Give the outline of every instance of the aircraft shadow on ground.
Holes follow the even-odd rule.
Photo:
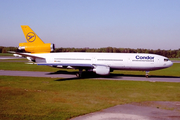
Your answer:
[[[145,75],[139,75],[125,74],[111,73],[108,75],[104,76],[95,74],[94,72],[85,72],[85,70],[82,74],[82,77],[80,78],[75,76],[77,72],[69,72],[64,70],[60,70],[55,72],[49,73],[49,75],[58,74],[63,74],[74,75],[74,77],[70,78],[62,78],[55,81],[62,81],[71,80],[75,80],[79,79],[77,80],[90,79],[100,78],[104,79],[102,78],[108,79],[106,78],[112,79],[110,78],[114,79],[116,78],[120,79],[122,78],[123,80],[123,77],[145,77]],[[149,78],[180,78],[180,77],[172,76],[164,76],[158,75],[160,76],[156,75],[150,75]]]
[[[77,72],[72,71],[74,72],[69,72],[65,70],[59,70],[55,72],[48,73],[48,75],[59,74],[67,74],[72,75],[70,74],[75,75]]]

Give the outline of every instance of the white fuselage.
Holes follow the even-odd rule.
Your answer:
[[[68,66],[76,69],[83,68],[89,68],[90,66],[94,66],[94,68],[97,66],[104,66],[108,67],[112,70],[133,70],[148,71],[161,69],[166,68],[172,66],[173,63],[169,60],[166,57],[154,54],[136,53],[94,53],[74,52],[66,52],[64,53],[53,53],[37,54],[33,54],[33,56],[38,56],[36,57],[44,58],[44,60],[37,58],[36,59],[37,64],[41,65],[58,66],[62,66],[68,67]]]
[[[107,75],[111,72],[109,71],[118,70],[135,70],[148,71],[161,69],[169,67],[173,64],[168,58],[158,55],[153,54],[133,53],[96,53],[80,52],[76,52],[54,53],[49,53],[49,52],[54,50],[54,44],[46,43],[43,42],[28,25],[22,25],[21,27],[25,36],[27,43],[20,43],[18,48],[20,49],[18,50],[24,50],[27,52],[31,52],[29,53],[20,53],[18,52],[14,55],[21,57],[21,56],[25,56],[30,60],[37,63],[39,65],[46,65],[56,67],[70,68],[79,69],[79,73],[81,73],[84,68],[88,71],[92,71],[100,75]],[[44,54],[41,53],[44,52]]]

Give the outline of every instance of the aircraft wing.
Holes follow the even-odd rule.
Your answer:
[[[37,63],[37,65],[41,65],[54,66],[70,66],[76,68],[93,68],[95,67],[91,64],[81,64],[67,63]]]
[[[27,57],[29,57],[33,59],[39,58],[37,59],[43,59],[43,61],[36,62],[38,66],[39,65],[54,66],[70,66],[74,68],[93,68],[95,67],[91,64],[85,64],[81,63],[83,64],[68,63],[47,63],[45,62],[45,58],[37,56],[36,54],[27,53],[23,53],[19,52],[10,51],[8,52],[14,54],[14,56],[19,57],[24,57],[22,56]]]

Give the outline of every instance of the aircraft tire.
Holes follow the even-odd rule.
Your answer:
[[[82,76],[82,74],[78,73],[76,73],[76,76],[79,78],[83,77]]]

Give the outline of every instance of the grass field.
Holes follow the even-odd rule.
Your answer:
[[[9,53],[0,53],[0,56],[13,56],[13,54]]]
[[[100,110],[109,107],[116,105],[130,103],[134,102],[151,101],[180,101],[180,83],[145,82],[125,81],[109,81],[84,79],[78,80],[79,79],[62,81],[58,79],[46,78],[24,77],[18,77],[0,76],[0,119],[4,119],[9,120],[13,119],[17,120],[22,119],[42,119],[47,120],[51,119],[64,120],[80,115]]]
[[[119,81],[87,79],[82,79],[64,80],[52,78],[21,77],[4,76],[0,76],[0,119],[12,120],[27,119],[40,119],[47,120],[51,119],[56,120],[65,120],[77,116],[96,111],[116,105],[130,103],[134,102],[153,101],[180,101],[180,83],[149,82],[127,81]],[[17,60],[0,60],[0,70],[8,70],[31,71],[40,71],[55,72],[59,70],[59,69],[46,66],[40,66],[29,64],[24,64],[28,61],[23,59]],[[171,76],[180,77],[180,63],[174,63],[174,65],[169,68],[150,72],[150,76]],[[114,71],[113,74],[128,75],[144,75],[146,72],[136,71]],[[76,71],[74,70],[66,70],[69,72]]]
[[[180,58],[169,58],[170,60],[175,61],[180,61]]]

